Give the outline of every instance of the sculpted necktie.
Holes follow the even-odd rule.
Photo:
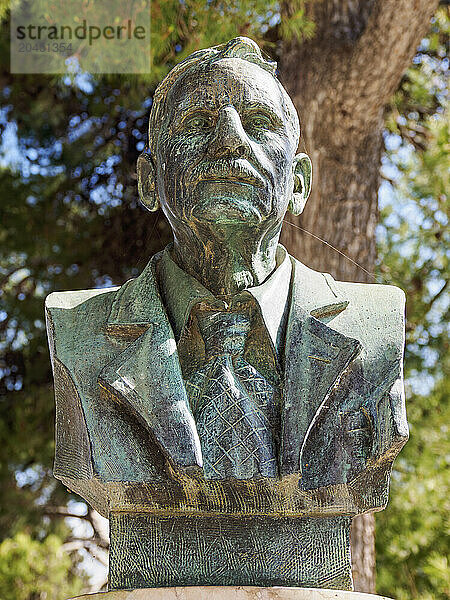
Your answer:
[[[278,474],[276,447],[276,440],[279,407],[277,390],[244,358],[246,340],[250,330],[250,316],[241,310],[242,302],[236,302],[227,310],[218,310],[212,306],[204,310],[194,310],[199,332],[203,339],[205,347],[205,362],[186,380],[186,388],[196,422],[203,455],[205,477],[209,479],[233,478],[246,479],[260,476],[272,477]]]

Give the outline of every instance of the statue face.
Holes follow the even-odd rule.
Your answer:
[[[191,227],[200,222],[223,224],[262,224],[265,229],[282,222],[293,188],[293,162],[297,142],[286,112],[284,99],[277,81],[261,67],[240,59],[221,59],[212,65],[199,65],[176,81],[167,98],[168,110],[158,138],[156,163],[158,195],[163,209],[172,226],[176,227],[180,221]]]

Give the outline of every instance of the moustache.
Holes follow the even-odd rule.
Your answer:
[[[189,175],[189,182],[194,185],[205,180],[227,180],[243,182],[259,187],[265,187],[268,178],[266,174],[261,173],[254,167],[250,163],[247,159],[216,159],[213,161],[203,161],[194,168]]]

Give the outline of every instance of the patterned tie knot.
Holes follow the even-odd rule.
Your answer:
[[[247,291],[233,296],[204,298],[192,308],[192,323],[196,322],[193,331],[202,336],[205,347],[205,361],[189,375],[186,381],[186,389],[196,423],[203,456],[203,471],[206,479],[274,477],[278,474],[277,457],[278,405],[279,401],[277,389],[247,361],[247,354],[243,355],[247,336],[257,323],[258,307],[254,298]],[[246,350],[252,351],[250,345]]]
[[[244,351],[246,339],[250,329],[250,319],[249,315],[241,311],[228,311],[208,310],[197,313],[197,321],[205,346],[205,356],[212,357],[225,354],[233,356],[242,355]]]

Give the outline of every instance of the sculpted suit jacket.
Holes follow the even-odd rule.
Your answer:
[[[45,301],[57,407],[55,476],[104,514],[132,506],[184,510],[236,511],[236,497],[246,497],[240,512],[295,515],[354,514],[383,508],[387,501],[389,473],[393,460],[408,438],[403,392],[402,365],[404,338],[404,293],[392,286],[338,282],[329,275],[313,271],[292,257],[292,271],[284,364],[284,390],[281,414],[279,461],[280,477],[267,479],[208,481],[203,477],[201,448],[184,387],[174,336],[159,293],[155,274],[156,254],[139,277],[117,288],[52,293]]]

